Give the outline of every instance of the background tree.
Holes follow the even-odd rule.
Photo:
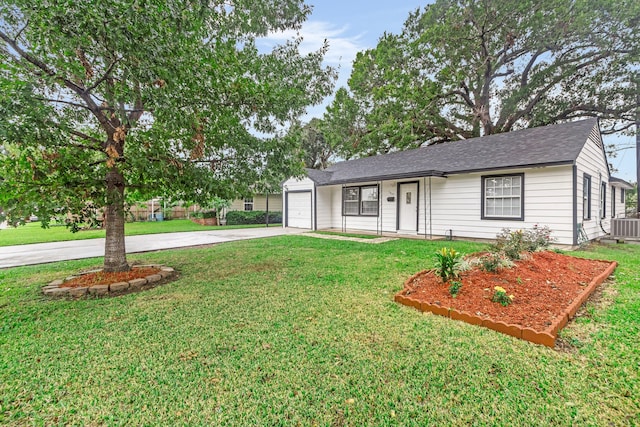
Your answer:
[[[632,70],[640,66],[640,2],[631,0],[463,0],[439,0],[409,15],[401,35],[384,34],[376,48],[357,55],[349,84],[349,99],[336,100],[333,108],[351,103],[356,106],[364,124],[345,144],[349,149],[356,147],[356,154],[366,155],[419,146],[424,143],[435,143],[492,134],[590,116],[600,116],[603,134],[629,130],[634,122],[635,90],[630,78]]]
[[[276,31],[299,28],[311,10],[299,0],[178,1],[100,0],[89,2],[34,2],[30,0],[1,1],[0,10],[0,143],[7,152],[0,160],[0,175],[3,179],[0,203],[12,224],[35,212],[45,225],[54,215],[73,213],[72,225],[104,205],[106,220],[105,270],[110,271],[128,270],[124,242],[124,203],[130,189],[139,197],[153,197],[160,194],[204,204],[215,195],[225,198],[244,193],[255,180],[279,180],[300,170],[300,163],[295,154],[298,142],[286,136],[286,127],[303,113],[306,106],[320,102],[333,88],[334,71],[320,66],[326,47],[302,57],[298,51],[300,39],[292,40],[267,52],[257,49],[255,39]]]
[[[303,126],[300,132],[301,141],[304,158],[305,167],[313,169],[325,169],[330,165],[330,161],[334,153],[333,149],[325,140],[322,128],[323,124],[321,120],[317,118],[313,118],[310,122]]]

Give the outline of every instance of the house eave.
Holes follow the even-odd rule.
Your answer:
[[[354,179],[332,180],[329,182],[317,185],[321,186],[325,186],[358,183],[380,181],[399,180],[403,179],[423,177],[446,177],[446,173],[441,171],[435,171],[431,170],[429,171],[425,171],[405,173],[392,174],[372,176],[353,178]]]
[[[474,173],[494,171],[503,170],[524,169],[541,168],[545,167],[562,166],[569,166],[574,164],[576,162],[573,160],[562,160],[564,161],[551,162],[539,163],[525,164],[502,166],[487,168],[468,169],[464,170],[447,172],[447,175]]]

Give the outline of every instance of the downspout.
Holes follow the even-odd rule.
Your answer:
[[[269,193],[267,193],[265,194],[266,198],[266,226],[268,229],[269,225]]]

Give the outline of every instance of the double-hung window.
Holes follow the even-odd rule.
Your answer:
[[[583,220],[587,220],[591,219],[591,176],[584,173],[583,180]]]
[[[489,176],[482,177],[482,219],[501,219],[524,220],[524,174],[515,174],[513,175]]]
[[[374,185],[372,186],[362,186],[344,187],[343,192],[343,215],[348,216],[377,216],[379,208],[378,185]]]

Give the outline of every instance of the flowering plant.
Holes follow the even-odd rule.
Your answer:
[[[499,286],[495,286],[497,287],[494,287],[494,293],[492,298],[492,302],[496,302],[501,304],[501,305],[505,307],[507,306],[513,301],[514,297],[513,295],[507,295],[507,293],[505,289]]]

